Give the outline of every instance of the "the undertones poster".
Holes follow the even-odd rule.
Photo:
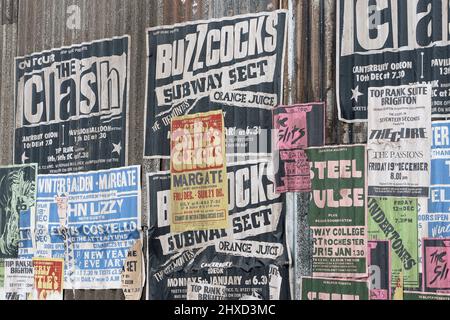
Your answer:
[[[366,207],[367,201],[366,158],[366,149],[363,145],[311,148],[306,151],[310,161],[312,188],[308,219],[311,228],[313,240],[313,259],[312,264],[313,276],[361,278],[368,277],[367,216]]]

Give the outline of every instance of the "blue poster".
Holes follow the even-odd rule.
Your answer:
[[[140,166],[134,166],[93,172],[59,175],[42,175],[38,177],[37,188],[37,206],[35,216],[30,219],[32,226],[34,257],[49,258],[65,258],[65,289],[121,289],[121,272],[129,250],[140,237],[141,225],[141,189]],[[26,230],[25,225],[20,226]]]
[[[433,135],[432,146],[431,175],[431,182],[430,195],[428,205],[428,214],[422,217],[426,220],[428,237],[435,238],[450,237],[450,121],[439,121],[432,124]]]

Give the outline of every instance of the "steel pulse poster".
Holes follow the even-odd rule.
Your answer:
[[[55,174],[106,169],[127,165],[127,137],[129,74],[129,37],[125,36],[71,46],[33,54],[15,59],[16,72],[15,79],[15,143],[14,160],[16,164],[39,163],[39,174]]]
[[[284,56],[287,33],[287,10],[277,10],[272,12],[267,12],[178,24],[171,26],[161,26],[147,29],[147,81],[146,98],[145,141],[144,158],[170,158],[170,125],[172,117],[223,109],[227,134],[227,154],[271,154],[272,109],[281,102],[283,88]]]
[[[64,278],[64,259],[51,259],[33,258],[34,277],[33,296],[34,300],[63,300]]]
[[[306,147],[323,146],[325,143],[325,103],[313,103],[288,106],[277,106],[274,111],[275,144],[275,148],[279,161],[279,170],[276,175],[277,188],[277,192],[281,193],[290,192],[311,192],[311,186],[309,164],[305,151]]]
[[[302,286],[301,290],[302,294],[302,300],[369,300],[369,290],[367,281],[357,280],[333,279],[302,277]]]
[[[369,88],[406,85],[418,83],[426,83],[432,86],[433,97],[432,102],[432,118],[447,117],[450,113],[450,50],[450,17],[449,12],[450,6],[448,0],[435,0],[415,1],[397,0],[389,1],[337,0],[337,86],[339,119],[346,122],[367,121],[368,109]]]
[[[225,229],[229,227],[228,220],[228,183],[226,167],[226,157],[224,123],[222,111],[218,110],[211,112],[173,118],[171,126],[171,189],[171,233],[178,233],[186,231],[216,229]]]
[[[423,249],[423,287],[424,291],[450,294],[450,238],[442,239],[427,239],[422,239],[423,243],[422,247]]]
[[[0,259],[8,259],[17,258],[24,245],[23,241],[26,239],[25,230],[22,230],[21,225],[26,222],[27,217],[36,207],[36,190],[37,166],[33,164],[27,165],[0,167]]]
[[[227,176],[229,189],[228,206],[229,228],[221,229],[187,231],[182,233],[173,233],[170,227],[170,189],[171,185],[170,172],[160,172],[148,175],[149,224],[148,239],[148,266],[147,297],[151,300],[210,300],[214,299],[233,300],[245,299],[270,300],[290,300],[289,269],[290,259],[286,244],[285,221],[285,199],[283,195],[276,193],[272,161],[255,160],[237,163],[227,163]]]
[[[369,198],[368,206],[369,214],[369,240],[373,241],[390,240],[392,268],[391,273],[391,285],[393,289],[397,287],[398,283],[403,282],[405,288],[419,288],[418,247],[418,223],[417,202],[417,198]],[[403,280],[399,279],[401,276]]]
[[[423,217],[425,227],[426,237],[431,238],[450,238],[450,207],[449,203],[450,195],[450,121],[437,121],[432,124],[433,133],[431,163],[431,185],[430,196],[428,200],[428,211]]]
[[[428,198],[430,182],[430,163],[431,153],[430,146],[432,137],[431,122],[431,86],[425,85],[410,86],[369,88],[368,154],[369,164],[368,172],[369,176],[369,196],[400,197],[421,197]]]
[[[312,188],[308,219],[312,231],[313,241],[313,252],[312,269],[314,277],[328,277],[363,278],[368,276],[367,223],[367,210],[366,149],[363,145],[311,148],[306,151],[310,161]]]
[[[129,249],[141,235],[141,183],[139,166],[120,168],[90,172],[55,175],[39,175],[37,185],[37,209],[35,215],[28,219],[32,224],[32,248],[26,248],[27,255],[19,256],[23,258],[57,258],[65,260],[64,273],[64,289],[121,289],[121,274]]]

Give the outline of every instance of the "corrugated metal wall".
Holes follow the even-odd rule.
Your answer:
[[[285,103],[299,103],[325,100],[327,104],[327,144],[340,144],[366,142],[366,127],[362,125],[348,125],[337,121],[335,82],[335,0],[125,0],[0,0],[0,165],[12,164],[14,104],[14,57],[83,42],[127,34],[131,35],[131,67],[129,117],[129,164],[139,164],[143,166],[143,173],[167,168],[167,164],[156,161],[144,161],[142,157],[143,151],[146,62],[146,41],[145,28],[192,20],[206,19],[262,11],[268,11],[280,8],[291,9],[292,14],[287,69],[289,76],[285,84]],[[307,217],[308,194],[294,195],[288,196],[288,206],[292,219],[296,220],[297,242],[293,249],[297,266],[296,285],[301,275],[309,275],[311,268],[311,247]],[[65,299],[123,299],[121,290],[103,291],[78,291],[65,293]],[[67,27],[68,8],[73,5],[79,6],[81,14],[81,28],[72,30]],[[143,197],[143,223],[147,221],[146,189],[144,184]]]

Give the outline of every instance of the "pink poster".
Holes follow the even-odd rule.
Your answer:
[[[450,293],[450,238],[445,239],[423,239],[424,260],[423,267],[423,273],[424,291],[429,292],[446,293]]]
[[[313,146],[320,146],[324,145],[324,125],[325,115],[323,103],[314,103],[310,104],[287,106],[280,106],[275,109],[274,114],[274,127],[276,131],[276,144],[279,151],[279,171],[276,176],[277,188],[277,193],[294,192],[310,192],[311,186],[309,163],[304,149]],[[314,126],[307,124],[314,123]]]

